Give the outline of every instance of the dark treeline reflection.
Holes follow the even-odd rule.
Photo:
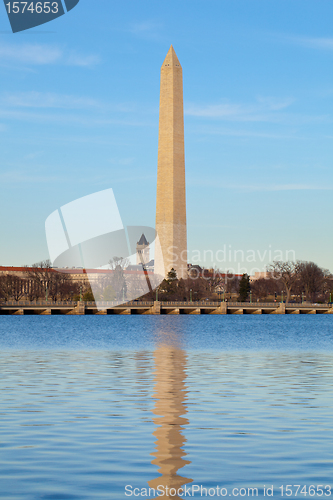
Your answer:
[[[165,338],[159,338],[158,346],[154,352],[155,375],[153,396],[155,401],[153,422],[157,425],[153,434],[156,438],[155,443],[156,447],[152,455],[156,458],[152,459],[152,464],[156,465],[161,476],[155,478],[148,482],[149,487],[157,490],[158,487],[165,492],[171,489],[171,493],[165,494],[162,498],[180,498],[172,489],[179,491],[183,485],[192,482],[192,479],[179,475],[178,471],[191,462],[185,459],[186,455],[184,448],[186,440],[182,432],[189,421],[185,416],[187,414],[186,399],[187,392],[185,383],[186,377],[186,354],[172,338],[166,334]]]

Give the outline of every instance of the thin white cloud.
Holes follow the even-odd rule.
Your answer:
[[[134,157],[129,157],[131,158],[112,158],[108,160],[109,163],[114,165],[118,165],[127,166],[131,165],[134,163],[135,159]]]
[[[101,58],[97,55],[86,55],[86,56],[78,54],[73,52],[68,55],[66,62],[67,65],[76,66],[89,67],[94,66],[100,63],[101,62]]]
[[[26,183],[30,182],[34,183],[47,182],[58,182],[58,181],[62,182],[67,180],[65,176],[43,175],[28,174],[24,171],[9,171],[0,173],[0,182],[5,183]]]
[[[294,112],[288,109],[295,102],[293,98],[279,98],[258,96],[254,102],[250,103],[233,103],[226,101],[221,103],[207,104],[185,103],[185,115],[195,117],[223,122],[262,123],[283,124],[289,127],[298,127],[303,125],[314,124],[331,123],[332,119],[329,114],[317,115],[308,115]],[[223,130],[212,127],[207,133],[224,135],[270,137],[273,135],[267,132],[261,133],[257,131],[241,131]],[[287,136],[286,134],[278,134],[279,138]],[[287,135],[290,136],[290,131]]]
[[[17,63],[21,63],[27,66],[32,65],[42,65],[59,64],[77,66],[92,66],[100,62],[100,56],[88,54],[79,54],[72,51],[67,51],[65,48],[58,45],[29,43],[15,44],[4,43],[0,45],[0,61]]]
[[[216,118],[237,121],[266,121],[271,120],[274,115],[279,111],[288,107],[295,101],[291,98],[278,99],[270,97],[265,97],[259,96],[253,104],[231,103],[227,101],[216,104],[208,104],[200,105],[193,103],[187,103],[185,106],[185,114],[189,116],[194,116],[208,118]]]
[[[52,173],[54,169],[44,165],[43,170],[51,173],[43,175],[36,172],[28,173],[26,169],[19,169],[2,172],[0,172],[0,182],[8,184],[22,184],[33,183],[68,182],[72,180],[76,182],[93,184],[104,183],[108,183],[110,179],[110,175],[105,175],[93,176],[93,178],[85,176],[78,178],[74,174],[70,176],[64,174],[60,175],[55,175]],[[155,179],[155,176],[151,175],[133,175],[130,176],[130,182],[147,182]],[[112,177],[112,184],[123,183],[128,184],[129,180],[129,176],[124,177]]]
[[[206,179],[206,180],[191,178],[193,179],[189,179],[189,184],[213,187],[220,189],[234,190],[238,191],[257,192],[268,192],[291,191],[333,191],[333,185],[323,185],[309,184],[295,183],[277,184],[273,183],[269,184],[239,184],[225,183],[224,181],[221,183],[215,179]]]
[[[249,137],[253,138],[274,139],[303,139],[303,137],[297,136],[293,134],[273,133],[266,132],[260,131],[256,132],[247,130],[233,130],[223,129],[215,130],[211,129],[206,132],[212,135],[218,135],[234,137]]]
[[[159,29],[161,25],[162,24],[151,21],[143,21],[145,22],[135,23],[131,25],[130,30],[133,33],[143,33],[150,32],[153,30]]]
[[[29,65],[30,64],[38,65],[53,64],[59,61],[62,57],[62,52],[60,47],[43,44],[35,44],[26,43],[22,44],[0,44],[0,60],[9,60],[17,62],[21,62]]]
[[[295,99],[291,98],[290,97],[281,99],[275,97],[267,96],[258,96],[256,101],[266,109],[270,111],[276,111],[287,108],[288,107],[292,104],[294,103]]]
[[[30,153],[24,156],[24,160],[35,160],[43,155],[43,151],[38,151],[36,152]]]
[[[284,38],[288,41],[292,42],[305,47],[316,49],[333,50],[333,37],[307,37],[297,36],[293,37],[285,36]]]
[[[205,140],[207,136],[211,136],[242,137],[272,139],[282,140],[281,139],[303,140],[307,138],[307,136],[302,134],[297,130],[290,128],[281,132],[268,132],[265,130],[261,130],[255,131],[251,130],[247,130],[243,128],[226,128],[217,126],[213,126],[203,125],[200,122],[200,126],[195,128],[191,127],[191,133],[200,134],[200,140]]]
[[[14,108],[36,108],[73,109],[77,110],[82,109],[98,112],[106,113],[110,116],[114,116],[115,113],[127,114],[134,113],[142,115],[142,111],[136,103],[126,102],[122,103],[120,102],[112,103],[85,96],[80,96],[50,92],[25,91],[21,92],[4,92],[0,93],[0,116],[2,112],[7,115],[12,111],[14,116],[17,112]]]
[[[234,186],[235,189],[240,189],[250,191],[260,191],[265,192],[270,191],[268,192],[275,191],[302,191],[306,190],[317,191],[329,190],[329,191],[333,190],[333,186],[319,186],[307,184],[274,184],[270,185],[252,185]]]
[[[100,115],[95,115],[86,113],[84,114],[79,113],[75,114],[67,113],[52,113],[34,112],[9,109],[0,109],[0,119],[17,120],[32,123],[37,123],[45,125],[47,123],[62,124],[67,125],[72,124],[89,127],[113,125],[134,126],[154,126],[154,124],[139,118],[138,119],[134,118],[125,119],[121,116],[116,115],[109,119],[107,118],[100,117]]]
[[[144,21],[142,22],[134,23],[130,25],[127,31],[136,36],[142,38],[150,40],[155,40],[160,38],[161,28],[162,30],[162,24],[154,21]]]
[[[85,96],[79,96],[46,92],[26,91],[24,92],[6,92],[0,93],[0,120],[12,120],[27,121],[31,123],[41,123],[74,124],[91,127],[96,126],[105,126],[114,124],[134,126],[152,126],[149,116],[147,119],[141,117],[146,116],[136,103],[121,103],[109,102]]]
[[[230,228],[234,228],[235,226],[226,225],[218,224],[189,224],[188,222],[187,226],[193,228]]]
[[[95,99],[61,94],[42,92],[28,91],[26,92],[7,92],[0,95],[0,105],[8,107],[42,108],[84,109],[89,108],[103,108],[103,104]]]
[[[192,116],[214,118],[225,118],[230,117],[239,116],[244,109],[239,105],[225,104],[203,105],[198,105],[193,103],[185,104],[185,115]]]

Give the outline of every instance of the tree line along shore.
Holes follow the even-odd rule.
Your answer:
[[[136,298],[142,300],[177,301],[189,301],[210,300],[252,302],[258,301],[300,302],[325,303],[332,302],[333,294],[333,275],[313,262],[289,262],[276,261],[266,269],[264,276],[254,279],[246,274],[236,275],[215,270],[208,270],[197,267],[189,269],[188,279],[178,279],[176,272],[172,269],[158,287]],[[107,282],[93,293],[86,270],[71,272],[52,268],[50,261],[43,261],[28,267],[20,268],[19,272],[11,272],[9,268],[0,268],[0,301],[15,300],[37,300],[62,301],[127,300],[129,288],[129,273],[126,269],[126,259],[114,258],[109,270],[105,271]],[[144,279],[150,276],[142,271],[139,275]]]

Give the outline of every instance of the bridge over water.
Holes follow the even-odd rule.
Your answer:
[[[73,315],[106,314],[110,315],[163,314],[170,314],[174,315],[183,314],[324,314],[333,313],[333,309],[332,304],[291,303],[259,302],[254,303],[240,302],[203,301],[189,302],[134,301],[121,304],[114,302],[99,302],[97,307],[95,302],[86,302],[80,301],[76,302],[68,301],[55,302],[47,301],[8,301],[0,303],[0,315]]]

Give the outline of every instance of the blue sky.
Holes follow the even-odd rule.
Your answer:
[[[155,219],[159,87],[160,67],[172,42],[183,68],[184,92],[188,235],[189,257],[209,267],[214,264],[222,269],[263,269],[272,256],[292,250],[296,259],[312,260],[333,272],[331,208],[333,184],[332,167],[332,105],[333,5],[331,0],[181,0],[165,2],[142,1],[82,0],[71,12],[45,25],[12,35],[4,6],[0,11],[0,173],[1,232],[0,265],[29,264],[48,257],[44,225],[49,214],[70,201],[106,188],[113,188],[124,225],[154,225]],[[239,253],[225,262],[220,251],[226,248]],[[256,253],[255,262],[246,262],[249,252]]]

